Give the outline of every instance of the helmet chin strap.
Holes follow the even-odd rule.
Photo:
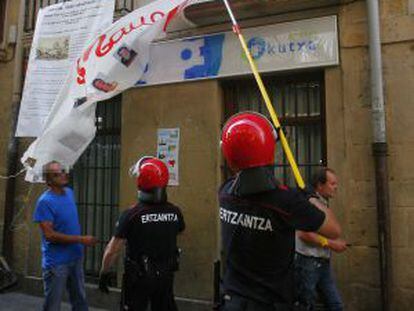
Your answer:
[[[275,189],[278,183],[274,176],[274,171],[272,166],[261,166],[243,170],[238,173],[230,189],[229,190],[230,194],[240,196],[263,192]]]
[[[155,188],[151,190],[147,191],[141,190],[138,191],[138,198],[139,202],[146,203],[162,203],[167,201],[167,196],[166,189],[165,187],[163,188]]]

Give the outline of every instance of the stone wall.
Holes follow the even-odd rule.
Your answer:
[[[121,163],[121,206],[126,207],[135,201],[136,193],[135,183],[127,174],[127,169],[139,158],[144,155],[156,155],[157,133],[157,128],[180,128],[179,173],[179,186],[168,188],[169,199],[182,208],[186,223],[186,230],[180,238],[180,245],[183,251],[180,270],[177,275],[176,284],[176,294],[180,296],[208,300],[212,298],[213,277],[213,263],[218,253],[218,236],[217,191],[220,181],[219,137],[222,111],[221,102],[221,93],[217,81],[207,81],[182,84],[148,87],[132,90],[125,93],[123,99],[123,115]]]
[[[335,206],[339,208],[346,238],[352,245],[345,254],[336,256],[336,266],[348,310],[380,310],[379,268],[374,169],[371,146],[372,140],[372,126],[371,115],[368,37],[366,4],[363,0],[343,6],[339,15],[341,66],[326,71],[327,104],[328,148],[330,163],[341,170],[342,188]],[[409,222],[412,218],[413,196],[413,179],[412,160],[414,126],[411,121],[413,116],[411,89],[414,79],[414,16],[409,13],[408,1],[386,0],[380,2],[382,51],[384,82],[384,95],[387,123],[389,150],[390,200],[392,235],[392,253],[394,282],[393,286],[394,298],[393,310],[409,310],[414,300],[414,271],[410,263],[414,258],[412,238]]]

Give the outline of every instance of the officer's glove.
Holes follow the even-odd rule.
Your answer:
[[[99,289],[102,293],[109,294],[110,278],[110,274],[108,273],[100,273],[99,278],[99,286],[98,284]]]

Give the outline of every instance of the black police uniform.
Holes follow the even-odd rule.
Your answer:
[[[294,298],[293,291],[293,264],[295,245],[295,229],[306,231],[317,231],[325,219],[325,214],[308,202],[307,197],[299,191],[294,191],[276,184],[271,167],[261,167],[242,171],[237,178],[233,178],[224,183],[219,192],[220,202],[220,216],[222,228],[222,237],[224,256],[226,260],[226,269],[223,281],[224,303],[222,310],[229,311],[235,310],[240,311],[247,310],[251,311],[291,310]]]
[[[172,311],[177,310],[174,300],[173,291],[173,285],[174,273],[178,268],[177,234],[183,231],[185,227],[184,219],[180,210],[177,206],[167,202],[159,203],[147,203],[141,202],[122,214],[117,224],[115,235],[116,238],[126,239],[126,250],[125,269],[122,290],[121,310],[145,311],[150,303],[153,311]]]

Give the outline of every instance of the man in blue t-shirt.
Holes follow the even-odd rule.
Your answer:
[[[84,286],[84,278],[82,265],[83,249],[83,245],[90,246],[96,245],[97,241],[95,237],[86,235],[81,235],[77,209],[72,189],[65,186],[68,184],[68,177],[66,172],[62,168],[61,164],[55,161],[46,164],[43,168],[44,178],[49,188],[38,199],[33,218],[34,222],[38,223],[42,233],[42,265],[45,296],[45,301],[43,307],[43,311],[50,311],[59,310],[64,289],[67,288],[73,311],[81,311],[88,310]]]

